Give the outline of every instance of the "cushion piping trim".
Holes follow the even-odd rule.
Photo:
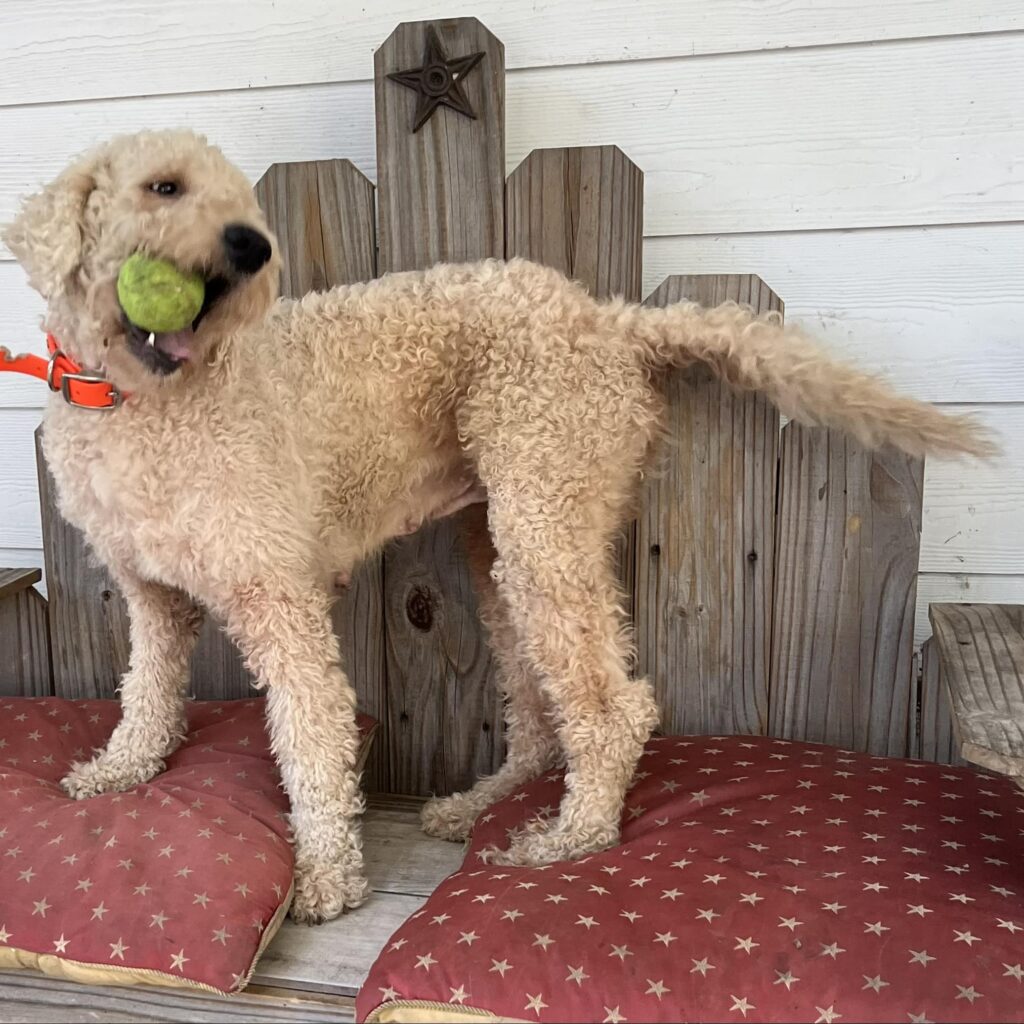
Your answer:
[[[438,1001],[409,999],[387,1001],[376,1006],[364,1019],[364,1024],[372,1024],[389,1020],[388,1014],[395,1010],[408,1009],[432,1010],[441,1015],[437,1019],[441,1021],[487,1020],[494,1021],[518,1021],[519,1018],[499,1017],[491,1011],[482,1008],[461,1004],[455,1005]]]

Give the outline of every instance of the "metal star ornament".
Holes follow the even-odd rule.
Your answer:
[[[448,58],[433,26],[427,26],[424,54],[421,67],[388,73],[388,78],[417,92],[418,98],[412,131],[417,132],[432,115],[438,106],[443,105],[471,119],[477,118],[461,85],[465,75],[477,65],[486,54],[482,51],[455,58]]]

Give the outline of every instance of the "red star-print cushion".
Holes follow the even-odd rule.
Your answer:
[[[477,855],[485,845],[504,844],[507,831],[538,812],[549,815],[559,805],[561,774],[548,775],[496,805],[478,821],[466,862],[392,938],[373,967],[357,1001],[360,1020],[398,1020],[411,1003],[429,1003],[433,1019],[467,1019],[470,1007],[506,1018],[556,1022],[793,1021],[805,1022],[1024,1021],[1024,794],[1006,779],[967,769],[848,753],[824,746],[753,737],[652,739],[628,798],[621,846],[579,861],[536,869],[488,868]]]
[[[31,967],[74,980],[107,984],[185,984],[227,992],[243,988],[259,955],[283,919],[290,899],[293,861],[286,820],[288,806],[265,734],[264,700],[192,703],[188,709],[188,735],[161,775],[128,792],[75,802],[58,787],[71,762],[84,759],[104,744],[121,716],[117,701],[14,698],[0,701],[0,967]],[[367,743],[376,723],[361,715],[360,726]]]

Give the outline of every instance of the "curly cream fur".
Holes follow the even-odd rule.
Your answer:
[[[128,349],[113,291],[118,267],[136,249],[213,273],[222,272],[221,233],[226,223],[244,223],[270,235],[247,182],[216,150],[189,133],[152,133],[118,139],[87,156],[26,205],[5,239],[48,302],[47,324],[70,354],[133,394],[121,408],[101,415],[50,403],[43,440],[64,515],[81,529],[126,593],[132,616],[133,663],[122,684],[123,719],[105,751],[72,771],[64,785],[77,797],[130,786],[154,774],[177,740],[188,659],[199,622],[193,601],[221,617],[268,694],[272,741],[292,803],[297,849],[296,917],[319,921],[361,902],[366,892],[356,818],[360,808],[353,692],[344,675],[328,615],[330,586],[389,538],[485,497],[487,505],[465,515],[484,615],[497,655],[510,723],[508,763],[470,792],[430,803],[424,811],[425,828],[451,838],[463,837],[482,808],[561,756],[568,763],[567,791],[558,817],[529,825],[493,860],[526,864],[576,857],[616,841],[624,793],[657,714],[649,683],[627,676],[628,639],[612,569],[611,545],[661,430],[660,378],[667,366],[703,362],[737,387],[763,390],[796,420],[840,426],[871,445],[890,441],[911,452],[984,453],[989,447],[975,426],[893,393],[878,382],[832,362],[792,330],[729,305],[708,312],[687,304],[660,311],[597,301],[553,271],[521,260],[440,267],[275,303],[279,261],[237,284],[196,332],[194,359],[170,377],[154,378]],[[170,176],[184,183],[184,195],[168,200],[145,187]]]

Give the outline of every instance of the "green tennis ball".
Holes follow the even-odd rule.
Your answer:
[[[165,333],[183,330],[193,322],[203,305],[205,293],[205,282],[199,274],[183,272],[169,262],[136,253],[127,259],[120,269],[117,281],[117,293],[123,310],[131,322],[143,330],[158,333]]]

